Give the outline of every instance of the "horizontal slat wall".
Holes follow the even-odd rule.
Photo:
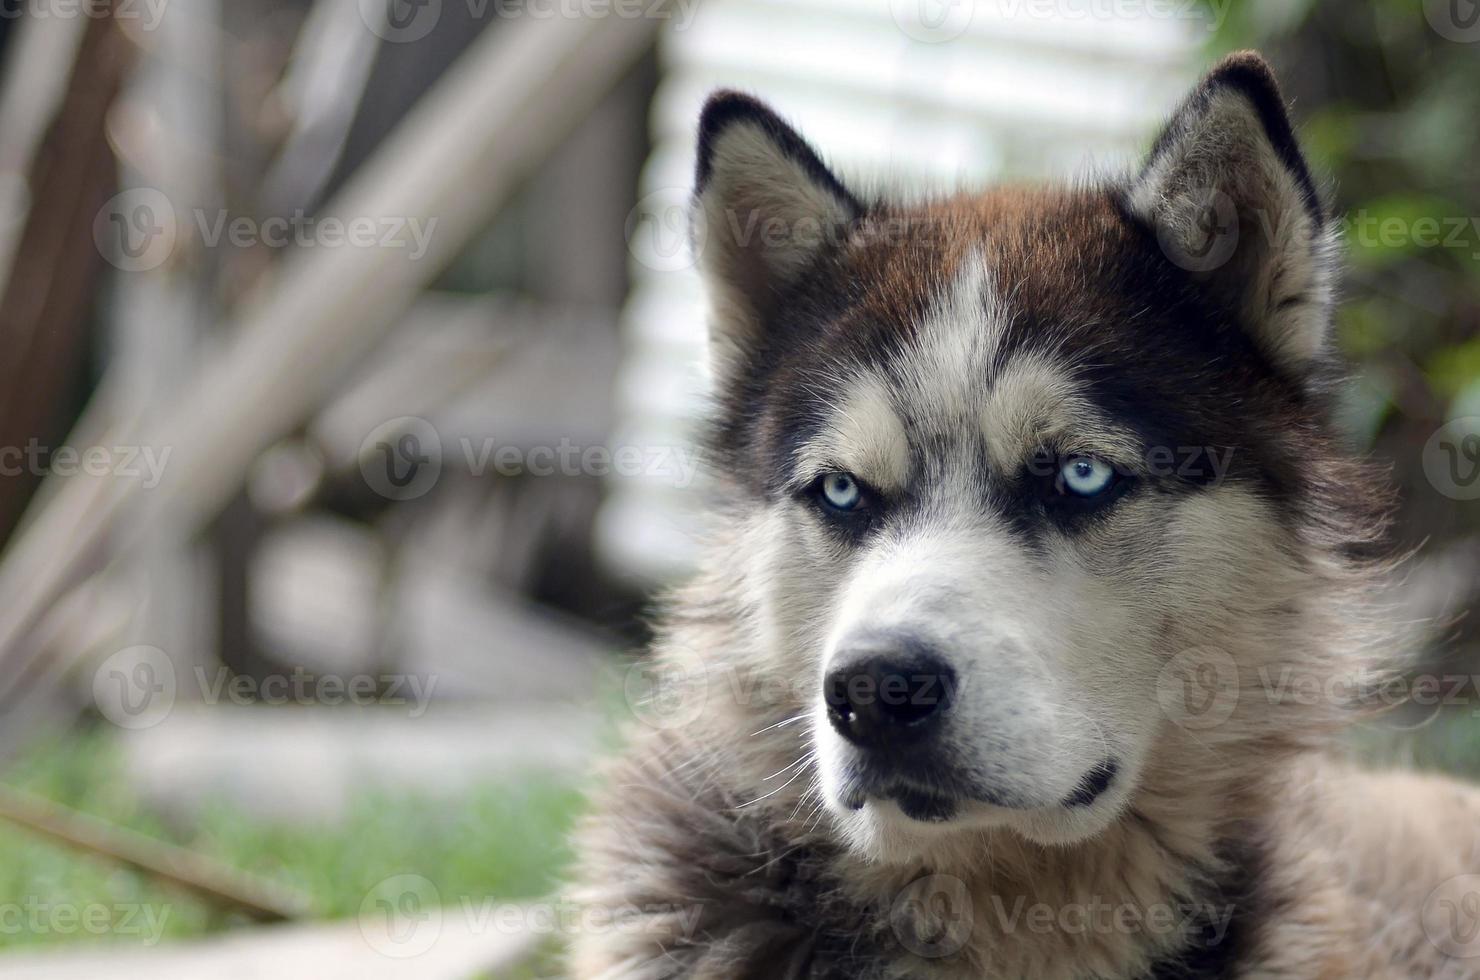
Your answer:
[[[703,409],[704,304],[702,288],[680,243],[693,164],[693,129],[703,100],[716,87],[738,88],[762,96],[799,127],[837,170],[860,187],[905,193],[978,185],[989,181],[1082,175],[1128,166],[1191,78],[1210,21],[1191,16],[1117,15],[1158,5],[1095,0],[834,0],[708,0],[671,22],[663,40],[664,75],[652,107],[654,150],[643,172],[639,208],[628,226],[634,283],[623,317],[627,351],[618,385],[618,442],[646,447],[688,444],[694,419]],[[613,567],[659,582],[683,573],[692,560],[700,494],[668,477],[628,477],[614,481],[598,530],[600,550]],[[944,28],[933,32],[917,15],[945,10]]]

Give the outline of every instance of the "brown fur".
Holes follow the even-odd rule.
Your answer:
[[[757,309],[819,309],[814,341],[768,340],[753,308],[741,354],[763,365],[721,380],[724,516],[696,581],[676,597],[657,651],[673,710],[634,726],[628,750],[608,766],[594,812],[579,834],[578,899],[619,917],[622,928],[577,937],[571,964],[581,980],[810,977],[1112,980],[1230,977],[1272,979],[1480,977],[1480,958],[1459,957],[1445,915],[1465,911],[1463,874],[1480,874],[1480,792],[1428,776],[1362,773],[1338,757],[1338,735],[1360,712],[1345,692],[1311,701],[1271,686],[1283,674],[1380,682],[1378,566],[1369,559],[1381,527],[1366,470],[1343,456],[1328,421],[1324,378],[1301,361],[1318,347],[1232,326],[1248,313],[1240,299],[1204,301],[1194,282],[1162,269],[1115,188],[997,190],[909,207],[875,205],[797,283],[755,301]],[[766,394],[818,387],[817,362],[888,358],[966,261],[985,261],[1011,310],[1018,343],[1132,365],[1134,394],[1193,429],[1186,435],[1241,447],[1236,484],[1199,497],[1204,519],[1146,527],[1144,537],[1173,536],[1166,573],[1141,572],[1180,614],[1155,623],[1159,656],[1214,645],[1227,650],[1236,670],[1232,713],[1212,728],[1162,722],[1130,803],[1103,832],[1073,844],[1048,847],[1002,827],[959,833],[915,861],[869,861],[840,842],[803,751],[818,696],[816,664],[796,660],[790,630],[832,597],[805,594],[807,568],[787,566],[788,507],[768,481],[789,457],[796,402]],[[1191,315],[1214,322],[1200,348],[1169,334]],[[1217,70],[1262,83],[1263,64],[1244,56]],[[1064,914],[1108,909],[1121,925],[1080,927]],[[1116,561],[1088,543],[1080,547],[1090,574]],[[1156,373],[1195,375],[1195,390],[1180,395]]]
[[[1322,744],[1325,725],[1254,734],[1233,744],[1185,745],[1178,761],[1147,775],[1134,810],[1108,833],[1083,846],[1047,850],[1004,835],[983,837],[938,867],[887,868],[864,865],[836,850],[800,787],[744,809],[739,805],[772,791],[763,778],[793,761],[777,744],[747,735],[796,713],[795,702],[739,704],[729,693],[746,685],[746,668],[703,677],[695,669],[692,649],[726,650],[745,645],[725,625],[734,612],[713,597],[734,593],[723,574],[691,591],[690,610],[709,608],[715,616],[693,615],[665,645],[680,650],[678,672],[705,710],[675,729],[642,732],[608,772],[598,811],[582,832],[580,900],[635,915],[624,937],[582,936],[575,949],[574,975],[581,978],[732,977],[1138,977],[1182,934],[1149,940],[1124,934],[1002,931],[1001,921],[1019,899],[1056,908],[1094,900],[1146,910],[1185,901],[1229,902],[1252,921],[1235,976],[1287,980],[1480,976],[1480,961],[1446,958],[1424,932],[1425,900],[1452,876],[1480,873],[1480,792],[1429,776],[1364,774],[1333,758]],[[974,912],[969,945],[952,956],[922,960],[901,947],[897,901],[911,882],[941,872],[967,882]],[[1255,864],[1260,877],[1250,894],[1224,895],[1207,890],[1226,867],[1220,844],[1235,841],[1233,860]],[[700,913],[699,927],[690,934],[673,915],[641,911],[673,903]]]

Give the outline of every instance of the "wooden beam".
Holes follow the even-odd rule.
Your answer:
[[[70,419],[64,407],[76,396],[83,371],[87,318],[104,261],[93,243],[93,221],[116,178],[103,120],[132,61],[133,47],[111,18],[78,18],[84,22],[78,55],[38,145],[34,147],[25,184],[31,202],[20,232],[11,243],[0,242],[8,262],[0,303],[0,340],[8,354],[0,363],[0,446],[24,451],[32,439],[42,446],[59,436]],[[41,476],[21,466],[21,472],[0,477],[0,539],[13,529]],[[40,27],[29,36],[48,36]],[[57,45],[64,49],[68,38],[60,38]]]
[[[287,258],[278,274],[251,298],[229,325],[227,346],[201,367],[195,379],[132,444],[172,453],[161,484],[149,491],[149,503],[124,524],[122,505],[139,497],[140,481],[81,475],[71,477],[13,540],[0,565],[0,675],[19,669],[12,652],[51,602],[90,571],[85,559],[106,539],[117,551],[157,530],[149,515],[169,510],[175,527],[200,528],[240,484],[257,454],[309,416],[353,365],[392,327],[415,298],[653,41],[656,19],[592,18],[514,19],[485,32],[326,208],[321,217],[437,220],[423,256],[403,248],[305,248]]]
[[[278,922],[300,918],[309,913],[309,903],[303,896],[190,850],[172,845],[21,791],[0,784],[0,818],[79,851],[125,865],[159,881],[185,891],[214,906],[240,912],[259,922]]]

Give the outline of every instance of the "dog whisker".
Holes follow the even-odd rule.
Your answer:
[[[760,730],[750,734],[750,737],[755,737],[768,732],[788,726],[807,717],[807,713],[802,713],[783,720]]]
[[[804,756],[776,772],[763,778],[763,781],[769,781],[792,770],[798,766],[810,761],[810,754]]]
[[[734,809],[738,810],[759,803],[776,795],[788,787],[807,771],[806,765],[802,765],[797,770],[785,783],[768,793],[744,803],[737,805]],[[815,762],[815,756],[809,755],[798,761],[805,763]]]

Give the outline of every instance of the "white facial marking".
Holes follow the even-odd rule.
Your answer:
[[[797,469],[809,480],[830,471],[840,470],[852,473],[880,490],[895,491],[905,488],[910,478],[910,452],[905,430],[883,381],[874,374],[863,374],[849,385],[831,424],[799,450]]]
[[[1009,319],[1000,302],[983,254],[973,250],[964,257],[954,280],[918,330],[912,344],[901,361],[908,373],[898,396],[918,412],[918,417],[943,422],[969,419],[981,402],[984,378],[999,347]]]
[[[1099,456],[1124,465],[1134,464],[1139,453],[1137,439],[1105,421],[1099,412],[1081,394],[1067,365],[1044,354],[1029,353],[1017,355],[1001,367],[991,383],[978,421],[986,437],[992,465],[1002,472],[1012,472],[1041,447],[1049,443],[1065,455]]]
[[[850,845],[883,861],[920,856],[961,832],[1002,825],[1040,842],[1069,842],[1096,832],[1116,817],[1133,791],[1156,720],[1152,696],[1157,661],[1149,655],[1160,610],[1141,609],[1133,600],[1143,583],[1121,581],[1098,570],[1106,563],[1058,531],[1046,530],[1038,548],[1030,548],[981,493],[992,482],[1016,479],[1032,453],[1048,442],[1091,461],[1085,473],[1072,472],[1071,490],[1087,493],[1117,457],[1135,459],[1137,441],[1097,413],[1076,384],[1071,366],[1043,352],[999,357],[1008,314],[995,295],[982,256],[973,255],[912,339],[887,366],[853,380],[821,437],[801,452],[819,476],[842,467],[890,489],[908,488],[914,511],[851,549],[832,552],[825,571],[829,600],[814,640],[821,654],[811,723],[820,783],[837,828]],[[959,775],[963,795],[951,819],[936,823],[911,818],[884,789],[860,792],[860,768],[868,755],[832,727],[821,691],[821,678],[878,636],[899,636],[945,660],[959,680],[940,749]],[[1090,805],[1068,806],[1088,775],[1109,761],[1117,767],[1115,779]],[[912,455],[925,447],[927,472],[912,472]]]

